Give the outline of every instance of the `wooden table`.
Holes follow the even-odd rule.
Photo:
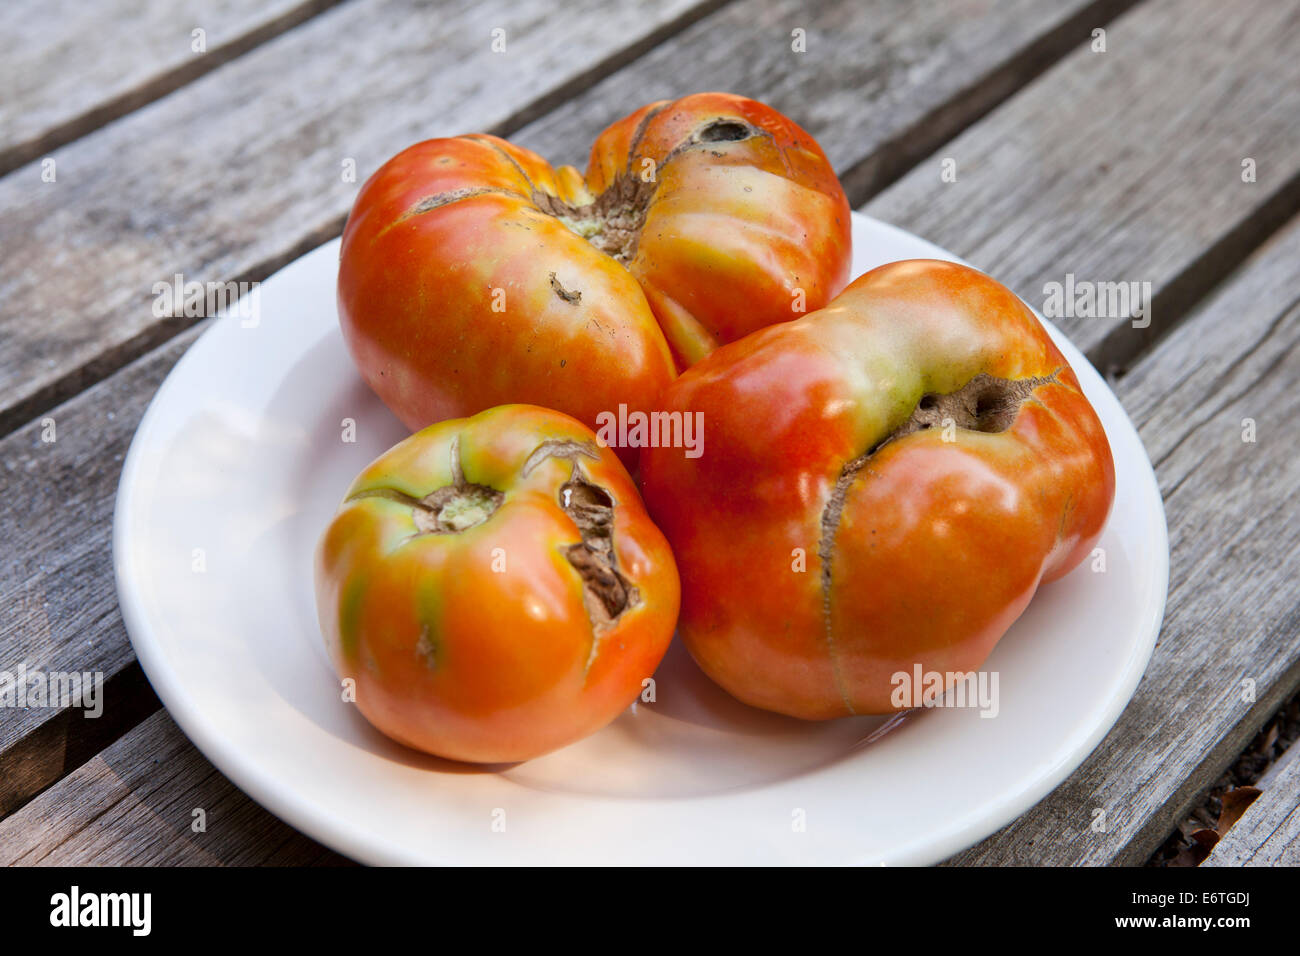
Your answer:
[[[719,88],[760,98],[795,118],[824,144],[855,206],[954,250],[1041,307],[1046,283],[1077,279],[1151,283],[1151,320],[1063,318],[1058,323],[1112,380],[1154,462],[1168,515],[1172,560],[1168,609],[1156,652],[1134,699],[1106,740],[1067,782],[1028,813],[954,863],[1142,864],[1300,682],[1300,523],[1293,495],[1300,482],[1300,9],[1295,0],[960,0],[956,2],[739,0],[437,2],[407,0],[14,0],[0,16],[0,460],[0,669],[103,672],[107,705],[99,720],[57,707],[0,710],[0,860],[10,863],[344,863],[251,802],[200,756],[160,707],[134,658],[117,606],[110,553],[112,513],[122,459],[140,417],[162,378],[209,321],[154,317],[152,286],[179,273],[196,280],[259,280],[338,233],[360,182],[398,149],[425,137],[483,130],[509,136],[558,162],[584,163],[588,143],[609,122],[648,100]],[[1300,759],[1281,764],[1212,862],[1296,862]],[[196,807],[207,811],[206,833],[190,828]]]

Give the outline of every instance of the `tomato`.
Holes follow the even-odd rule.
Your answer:
[[[723,343],[826,303],[847,282],[850,259],[850,209],[833,170],[813,139],[789,119],[753,100],[712,92],[650,104],[607,128],[594,144],[586,177],[570,166],[553,168],[531,151],[486,134],[434,139],[410,147],[386,163],[361,189],[343,235],[338,288],[339,312],[345,339],[367,383],[411,429],[509,402],[527,402],[558,409],[596,429],[601,412],[647,411],[678,371]]]
[[[705,427],[703,453],[694,459],[673,448],[646,449],[641,458],[646,505],[672,544],[684,584],[679,632],[701,668],[736,698],[759,707],[809,719],[890,712],[918,703],[895,695],[904,674],[941,675],[944,687],[979,667],[1043,582],[1062,576],[1089,555],[1103,528],[1114,494],[1114,471],[1107,438],[1073,371],[1029,309],[1006,288],[974,269],[920,259],[885,265],[857,279],[825,309],[721,347],[671,385],[660,402],[666,411],[700,415]]]
[[[339,677],[354,679],[357,708],[376,728],[404,745],[452,759],[479,762],[523,761],[574,741],[612,721],[639,693],[669,646],[678,609],[679,583],[669,546],[644,509],[632,480],[611,450],[599,447],[592,432],[570,417],[545,409],[516,404],[428,427],[395,446],[366,468],[355,481],[317,548],[315,576],[319,621]]]

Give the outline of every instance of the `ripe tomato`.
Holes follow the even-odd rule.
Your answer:
[[[676,373],[720,344],[824,304],[846,284],[850,259],[850,224],[847,200],[824,154],[810,136],[788,119],[756,101],[712,92],[650,104],[604,130],[593,146],[585,179],[573,166],[553,168],[538,155],[493,136],[472,135],[421,142],[392,158],[362,187],[344,232],[337,292],[344,337],[367,383],[411,429],[507,402],[528,402],[558,409],[595,428],[600,412],[647,411]]]
[[[1031,312],[1010,291],[978,271],[948,263],[919,260],[885,265],[856,280],[824,310],[759,332],[717,350],[670,386],[660,403],[671,412],[702,413],[708,437],[702,457],[690,458],[671,448],[647,449],[642,456],[643,489],[648,508],[672,544],[684,584],[679,632],[700,666],[735,697],[753,705],[812,720],[911,707],[893,696],[897,674],[961,674],[978,668],[1042,583],[1064,575],[1088,555],[1101,532],[1114,494],[1114,470],[1106,435],[1066,361]]]
[[[318,546],[315,572],[319,621],[339,677],[355,679],[357,707],[378,730],[411,747],[453,759],[481,762],[522,761],[570,743],[610,722],[636,697],[669,646],[678,609],[680,583],[666,540],[645,513],[634,484],[611,450],[598,447],[593,433],[567,415],[517,404],[434,425],[403,441],[368,466],[356,480]]]

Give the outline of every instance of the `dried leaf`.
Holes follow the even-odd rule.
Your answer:
[[[1219,840],[1221,835],[1214,830],[1204,829],[1195,832],[1192,836],[1193,841],[1204,847],[1207,853],[1210,851]]]
[[[1219,837],[1223,836],[1241,817],[1249,806],[1258,798],[1261,792],[1258,788],[1251,786],[1242,786],[1224,793],[1222,797],[1222,809],[1216,829]]]

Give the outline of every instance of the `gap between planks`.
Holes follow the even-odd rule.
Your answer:
[[[1262,793],[1213,848],[1209,856],[1201,865],[1209,867],[1248,866],[1300,866],[1300,743],[1293,743],[1256,784]]]
[[[305,0],[255,25],[202,53],[192,53],[183,61],[174,63],[130,88],[85,105],[73,115],[53,120],[46,126],[22,135],[17,141],[0,145],[0,177],[20,166],[69,143],[132,111],[139,109],[338,4],[344,0]],[[109,56],[119,53],[112,31],[131,21],[124,15],[110,26],[107,35],[87,36],[85,25],[66,23],[60,25],[77,34],[64,38],[79,47],[84,44],[109,45]],[[188,45],[190,36],[187,29],[173,38]],[[96,15],[112,16],[115,12],[107,3]],[[205,24],[196,22],[191,27],[200,29]]]

